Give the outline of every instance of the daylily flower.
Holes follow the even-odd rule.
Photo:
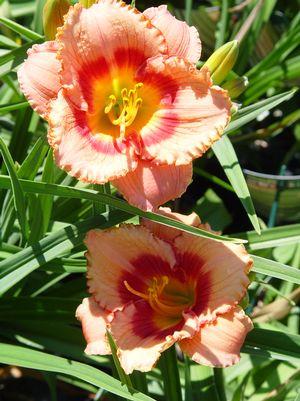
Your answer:
[[[59,28],[55,40],[34,46],[29,50],[27,59],[18,73],[21,89],[31,105],[49,124],[48,137],[57,165],[82,181],[101,184],[110,181],[122,192],[127,200],[137,206],[146,209],[154,209],[163,203],[182,194],[191,180],[192,172],[191,161],[205,152],[221,135],[229,120],[231,103],[226,91],[212,84],[208,69],[198,71],[195,66],[202,50],[197,30],[178,20],[170,14],[165,6],[151,8],[142,13],[120,1],[114,0],[100,0],[87,9],[80,4],[70,7],[63,26]]]
[[[105,330],[109,329],[116,343],[121,366],[129,374],[134,370],[149,371],[154,365],[163,351],[177,342],[183,352],[190,356],[197,363],[212,366],[226,367],[238,362],[240,349],[247,333],[252,329],[252,323],[238,304],[245,294],[249,281],[247,274],[252,265],[252,261],[243,246],[227,242],[223,243],[206,238],[193,235],[149,221],[144,221],[142,225],[133,225],[127,224],[108,230],[90,230],[86,237],[88,269],[88,286],[91,296],[83,300],[76,313],[77,317],[81,322],[87,345],[85,352],[89,354],[106,354],[110,352]],[[161,213],[194,226],[200,226],[200,219],[194,214],[187,216],[172,213],[164,208]],[[209,229],[207,225],[200,228]]]

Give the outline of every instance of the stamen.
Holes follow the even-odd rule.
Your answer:
[[[124,284],[127,290],[135,295],[136,295],[142,298],[143,299],[148,300],[149,297],[145,294],[134,289],[129,285],[127,281],[124,281]]]
[[[110,95],[109,97],[109,101],[107,106],[105,108],[105,113],[108,114],[111,110],[114,105],[115,105],[117,100],[115,96],[114,95]]]
[[[121,137],[125,136],[126,127],[130,126],[134,121],[137,115],[138,111],[142,104],[142,98],[138,97],[137,90],[143,86],[143,83],[136,83],[133,89],[128,90],[126,87],[121,90],[121,102],[117,100],[114,95],[110,95],[108,103],[104,110],[105,114],[107,114],[112,124],[120,126],[120,135]],[[114,80],[113,85],[114,89],[119,84],[118,80]],[[113,110],[113,106],[117,106]]]
[[[158,314],[176,318],[180,316],[184,310],[192,305],[193,300],[188,297],[186,299],[182,299],[185,297],[180,297],[181,299],[171,297],[164,292],[165,287],[169,282],[169,276],[160,276],[158,277],[153,277],[151,282],[148,288],[146,293],[138,291],[131,287],[127,281],[124,281],[124,284],[127,290],[133,294],[147,301],[153,310],[158,313]]]

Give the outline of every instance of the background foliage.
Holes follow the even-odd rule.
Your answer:
[[[79,325],[74,316],[75,308],[86,294],[84,248],[82,241],[87,230],[94,227],[109,227],[124,221],[137,221],[140,215],[202,235],[208,234],[154,214],[143,212],[127,204],[107,185],[94,187],[82,184],[56,167],[46,140],[46,124],[32,110],[20,92],[16,78],[16,70],[25,57],[29,47],[44,40],[41,15],[44,1],[1,0],[0,5],[0,147],[2,158],[0,181],[1,223],[0,252],[0,364],[0,400],[83,400],[92,397],[96,400],[115,400],[117,395],[130,400],[163,400],[163,385],[167,393],[180,384],[184,401],[243,401],[300,401],[300,340],[299,331],[300,235],[300,217],[292,213],[285,219],[278,220],[276,201],[281,187],[275,191],[273,204],[267,214],[257,216],[242,171],[242,166],[264,173],[299,174],[300,124],[299,95],[296,91],[300,75],[300,17],[298,0],[271,0],[173,1],[169,6],[176,16],[196,26],[199,31],[203,46],[202,62],[220,45],[237,37],[241,41],[238,61],[227,82],[238,76],[248,77],[249,85],[236,101],[240,106],[224,136],[205,156],[195,162],[193,182],[183,197],[172,205],[178,212],[196,211],[204,222],[209,221],[213,228],[223,232],[223,240],[241,238],[248,241],[245,245],[254,258],[254,273],[246,311],[254,317],[255,328],[247,337],[240,364],[224,370],[203,367],[186,360],[180,362],[180,377],[172,383],[163,383],[160,365],[147,375],[149,382],[148,391],[139,374],[132,377],[132,385],[145,394],[130,391],[111,375],[109,358],[83,355],[84,343]],[[138,1],[137,6],[141,9],[160,3]],[[181,400],[180,391],[175,392],[171,401]],[[9,365],[27,368],[20,371],[11,369]],[[33,373],[32,368],[43,374]]]

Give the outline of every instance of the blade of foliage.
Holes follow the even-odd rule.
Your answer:
[[[12,50],[0,56],[0,77],[10,72],[23,62],[26,57],[26,53],[29,48],[33,46],[33,44],[40,42],[42,41],[40,40],[38,41],[33,41],[29,43],[27,43],[22,46]]]
[[[215,184],[220,186],[228,190],[228,191],[235,192],[231,185],[224,181],[218,177],[213,175],[202,169],[196,166],[193,167],[193,172],[207,179]]]
[[[300,35],[300,14],[298,13],[294,18],[287,32],[286,31],[275,45],[272,51],[268,54],[258,63],[249,70],[246,74],[248,78],[254,77],[269,68],[281,62],[299,45]]]
[[[277,359],[299,364],[300,352],[300,335],[295,335],[277,331],[256,328],[249,333],[248,334],[244,345],[242,348],[242,352],[255,355],[260,355],[268,358]]]
[[[255,272],[267,275],[273,277],[277,278],[297,284],[300,284],[300,270],[290,266],[268,259],[255,255],[251,255],[254,262],[254,266],[252,270]]]
[[[207,366],[201,365],[194,363],[190,363],[191,371],[191,380],[193,391],[193,401],[220,401],[216,386],[214,377],[213,368]]]
[[[43,162],[45,156],[49,147],[43,138],[39,138],[35,143],[31,150],[17,172],[18,178],[23,179],[33,180],[37,174],[39,169]]]
[[[43,321],[53,321],[65,323],[76,323],[75,315],[75,311],[78,305],[78,300],[73,298],[53,297],[38,297],[32,298],[19,296],[19,297],[4,297],[0,299],[0,321],[8,321],[17,322],[30,320]]]
[[[11,39],[3,35],[0,35],[0,45],[1,47],[10,49],[17,48],[18,46],[18,44]]]
[[[248,241],[247,248],[252,251],[254,250],[265,249],[285,245],[296,243],[300,241],[300,224],[290,224],[292,225],[279,226],[262,230],[260,236],[254,231],[248,231],[243,233],[239,233],[234,235],[235,237],[242,238]]]
[[[28,107],[28,103],[27,101],[23,101],[25,102],[12,103],[0,106],[0,112],[1,114],[8,113],[8,112],[24,108]]]
[[[230,241],[239,243],[243,243],[246,241],[213,234],[204,230],[184,224],[174,220],[152,212],[146,212],[135,207],[109,194],[100,194],[95,191],[87,189],[72,188],[62,185],[49,184],[24,180],[20,180],[20,182],[24,191],[30,193],[35,193],[48,194],[70,198],[85,199],[106,204],[130,214],[150,219],[164,225],[170,226],[197,235],[221,241]],[[0,188],[10,189],[10,184],[9,177],[0,175]]]
[[[270,284],[266,283],[266,282],[258,280],[253,280],[256,282],[260,284],[261,286],[274,293],[280,297],[286,300],[291,306],[295,306],[296,305],[294,301],[286,296],[279,290]]]
[[[212,147],[215,154],[219,162],[223,168],[226,175],[230,183],[231,184],[245,209],[252,224],[257,233],[260,233],[260,228],[258,220],[248,188],[234,149],[229,139],[225,134],[223,137],[215,143]]]
[[[219,21],[218,21],[215,33],[216,40],[215,45],[215,50],[222,46],[225,43],[226,39],[226,34],[228,26],[229,18],[229,16],[228,9],[232,2],[229,0],[222,0],[221,7],[221,13]]]
[[[242,108],[237,111],[225,132],[228,134],[232,133],[256,118],[262,113],[271,109],[279,105],[279,104],[292,98],[296,92],[295,90],[291,90],[277,95],[275,95],[267,99],[265,99],[249,106]]]
[[[56,355],[75,359],[82,362],[95,365],[108,366],[109,364],[109,357],[101,356],[88,355],[84,353],[85,341],[80,328],[73,325],[72,326],[60,321],[56,322],[55,317],[52,317],[47,320],[42,320],[42,324],[35,324],[36,318],[32,317],[32,320],[28,320],[12,321],[8,319],[4,320],[1,322],[4,327],[1,331],[1,335],[10,340],[17,341],[19,345],[26,345],[38,350],[55,353]],[[75,315],[75,308],[73,311],[73,315]],[[78,306],[78,300],[75,307]],[[62,298],[60,302],[64,302]]]
[[[218,231],[223,231],[226,227],[232,223],[232,219],[231,215],[226,208],[223,201],[212,189],[208,189],[200,199],[196,203],[193,209],[200,217],[201,215],[201,220],[205,222],[209,222],[212,229]]]
[[[193,0],[185,0],[185,22],[186,20],[187,24],[190,24],[191,14],[193,2]]]
[[[26,217],[26,207],[24,193],[19,181],[17,175],[13,160],[9,151],[5,143],[0,136],[0,150],[2,154],[5,164],[10,176],[12,192],[13,192],[14,205],[22,232],[24,238],[27,238],[29,228],[28,223]]]
[[[33,179],[36,175],[42,163],[48,148],[48,146],[41,137],[36,142],[17,172],[18,178]],[[1,218],[2,237],[5,241],[12,232],[15,218],[15,213],[13,201],[15,201],[11,195],[11,191],[8,191],[6,197],[8,200],[8,204],[3,204]]]
[[[118,381],[107,374],[93,367],[71,360],[30,349],[23,347],[2,343],[0,345],[0,362],[28,368],[51,372],[55,372],[69,375],[85,381],[96,386],[104,389],[112,393],[120,396],[126,399],[134,401],[155,401],[150,397],[145,395],[132,388],[128,389]]]
[[[9,150],[14,160],[20,164],[22,163],[27,156],[29,149],[33,133],[37,127],[39,119],[39,116],[33,112],[33,110],[29,107],[25,108],[17,111],[16,116],[14,128],[13,128],[9,145]]]
[[[2,24],[17,33],[29,40],[38,40],[43,39],[43,36],[21,25],[16,22],[4,17],[0,17],[0,24]]]
[[[264,74],[260,74],[259,76],[252,79],[251,85],[249,85],[244,94],[245,99],[244,104],[249,104],[257,99],[267,91],[270,87],[274,88],[278,88],[282,85],[282,81],[294,80],[298,78],[300,74],[300,57],[298,55],[294,57],[284,61],[280,64],[273,67],[265,71]]]
[[[26,1],[28,2],[12,3],[11,4],[11,11],[12,17],[17,18],[22,17],[33,14],[36,8],[36,3],[31,1]]]
[[[250,2],[254,6],[252,10],[254,14],[254,18],[250,22],[250,27],[248,27],[246,32],[243,36],[242,42],[240,48],[240,53],[238,61],[236,65],[236,72],[241,75],[243,73],[251,55],[256,45],[260,34],[263,27],[269,19],[271,15],[273,9],[276,3],[276,0],[271,0],[267,1],[261,0],[256,1],[258,2]],[[251,18],[250,13],[246,18],[250,20]],[[245,7],[245,13],[249,13],[248,9]],[[244,23],[247,24],[247,19]]]
[[[92,228],[108,228],[125,220],[129,217],[119,212],[115,212],[108,215],[107,214],[92,218],[73,225],[69,225],[63,229],[53,233],[35,244],[21,251],[7,259],[0,262],[0,294],[3,294],[29,274],[40,266],[53,259],[59,255],[70,250],[82,242],[86,232]]]
[[[112,355],[113,361],[119,377],[122,383],[126,385],[128,389],[129,388],[132,387],[130,376],[126,374],[120,364],[117,354],[117,348],[113,338],[109,331],[107,330],[106,334],[108,339]]]
[[[50,220],[53,203],[53,197],[50,195],[44,195],[40,194],[33,199],[33,220],[31,226],[31,231],[30,236],[28,240],[30,244],[34,243],[41,239],[46,232],[47,231]],[[52,183],[54,180],[54,163],[52,150],[49,150],[41,178],[43,182]]]

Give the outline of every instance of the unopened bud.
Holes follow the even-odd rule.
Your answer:
[[[44,31],[45,35],[48,40],[54,40],[57,32],[57,28],[63,26],[64,22],[63,16],[67,13],[69,9],[71,4],[68,0],[47,0],[44,7],[43,12],[43,23]]]
[[[202,68],[208,68],[210,72],[212,80],[213,80],[214,84],[219,84],[223,82],[226,77],[233,67],[237,59],[238,53],[238,42],[235,40],[225,44],[215,51],[209,58],[205,63]]]
[[[97,0],[79,0],[79,3],[82,4],[83,7],[87,8],[91,7],[94,3],[96,3]]]
[[[232,99],[237,98],[240,94],[244,92],[247,87],[249,83],[248,78],[245,76],[241,76],[243,77],[238,77],[229,81],[224,83],[222,86],[223,88],[227,90],[229,94]]]

